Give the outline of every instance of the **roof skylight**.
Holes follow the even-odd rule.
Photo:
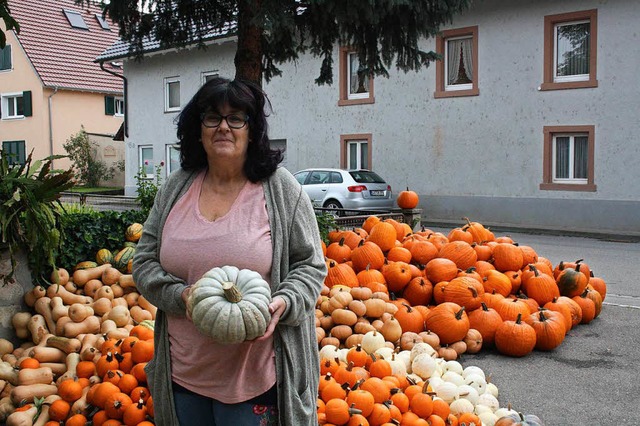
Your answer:
[[[63,9],[63,11],[68,20],[72,27],[77,28],[84,29],[88,29],[88,27],[84,20],[82,16],[79,12],[65,9]]]
[[[96,13],[95,15],[96,19],[102,28],[102,29],[106,30],[110,30],[110,27],[108,23],[103,17],[101,14]]]

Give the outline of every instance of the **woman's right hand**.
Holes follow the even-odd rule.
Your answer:
[[[181,295],[181,297],[186,306],[185,315],[188,320],[191,321],[191,318],[188,306],[188,299],[192,288],[191,286],[187,286],[183,291]]]

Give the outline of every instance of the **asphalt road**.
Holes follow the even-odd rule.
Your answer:
[[[589,324],[579,325],[570,331],[561,346],[550,352],[536,351],[522,358],[510,358],[499,354],[493,350],[482,350],[479,354],[463,356],[461,362],[464,366],[475,365],[481,367],[498,388],[501,407],[511,403],[514,409],[539,416],[547,426],[576,425],[640,425],[640,351],[638,347],[640,340],[640,290],[638,270],[640,259],[640,242],[623,242],[570,236],[559,236],[495,231],[496,236],[508,235],[521,244],[532,246],[539,255],[546,257],[555,265],[561,261],[584,259],[596,275],[604,279],[608,287],[601,315]],[[429,228],[435,231],[448,232],[451,228]]]

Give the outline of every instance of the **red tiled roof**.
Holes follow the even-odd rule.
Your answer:
[[[73,0],[9,0],[9,5],[12,15],[20,25],[20,32],[17,37],[34,67],[46,87],[56,87],[74,90],[113,93],[123,93],[123,80],[102,70],[99,64],[94,62],[95,58],[118,39],[118,26],[109,22],[110,30],[102,29],[94,14],[102,14],[97,6],[77,6]],[[80,12],[89,29],[73,28],[67,19],[63,9]],[[121,75],[121,70],[105,62],[105,68]]]

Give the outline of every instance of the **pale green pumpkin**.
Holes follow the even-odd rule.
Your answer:
[[[264,334],[271,318],[268,307],[271,300],[271,291],[269,285],[258,272],[247,269],[240,270],[233,266],[215,267],[207,272],[194,284],[187,301],[187,309],[196,328],[202,333],[210,337],[216,342],[226,344],[233,344],[257,338]]]

